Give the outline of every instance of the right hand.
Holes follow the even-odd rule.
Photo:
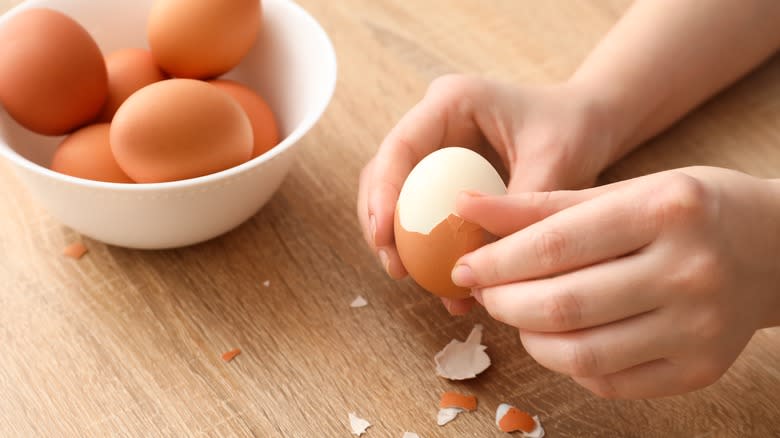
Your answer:
[[[423,158],[435,150],[446,146],[462,146],[474,149],[486,156],[497,156],[509,172],[509,193],[585,188],[592,186],[599,174],[611,161],[617,142],[609,128],[607,109],[585,91],[569,83],[542,87],[518,87],[469,76],[451,75],[439,78],[432,83],[423,99],[408,112],[389,133],[381,144],[376,154],[364,168],[360,176],[357,211],[364,237],[377,255],[384,268],[392,278],[401,279],[407,275],[394,244],[393,226],[395,206],[403,183],[414,166]],[[446,308],[453,315],[467,313],[473,304],[473,299],[461,300],[442,299]]]

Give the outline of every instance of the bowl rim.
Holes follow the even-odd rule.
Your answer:
[[[320,23],[304,8],[292,0],[274,0],[289,8],[309,22],[315,33],[324,41],[328,59],[332,61],[324,72],[330,76],[322,98],[294,129],[274,147],[262,154],[236,166],[211,174],[182,180],[154,183],[121,183],[98,181],[62,174],[25,158],[0,138],[0,154],[17,166],[63,183],[83,186],[95,189],[105,189],[132,192],[142,192],[190,188],[234,177],[275,158],[278,155],[291,148],[313,128],[328,108],[334,95],[338,77],[338,60],[332,40]],[[0,16],[0,22],[39,2],[41,0],[27,0],[10,9]]]

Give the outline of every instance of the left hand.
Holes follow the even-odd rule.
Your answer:
[[[665,172],[582,191],[531,193],[492,197],[463,194],[457,202],[460,216],[503,238],[462,257],[453,271],[453,280],[460,285],[474,288],[474,295],[494,318],[518,328],[525,350],[542,365],[567,375],[596,394],[611,398],[644,398],[688,392],[714,383],[730,367],[757,329],[780,324],[780,190],[775,183],[724,169],[697,167]]]

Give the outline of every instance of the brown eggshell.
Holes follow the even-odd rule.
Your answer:
[[[175,77],[199,79],[210,79],[221,75],[236,67],[255,44],[261,25],[262,6],[260,0],[157,0],[150,13],[147,28],[147,35],[151,50],[156,61],[164,70]]]
[[[451,279],[451,273],[457,260],[464,255],[484,245],[488,239],[487,233],[479,226],[464,220],[458,216],[451,214],[443,221],[434,227],[428,235],[406,230],[401,226],[399,218],[399,210],[397,208],[394,223],[395,243],[402,262],[411,277],[423,288],[437,296],[462,299],[469,297],[470,289],[456,286]]]
[[[250,159],[253,146],[252,128],[247,116],[239,104],[229,96],[206,82],[188,79],[170,79],[146,86],[129,97],[117,111],[111,126],[111,145],[118,164],[135,182],[150,183],[180,180],[211,174],[240,164]]]
[[[133,183],[132,179],[124,173],[117,163],[112,153],[109,141],[110,125],[105,123],[92,125],[82,128],[65,138],[60,144],[55,152],[51,165],[52,170],[75,177],[107,182],[126,183]]]
[[[141,48],[127,48],[112,53],[104,58],[108,72],[108,97],[98,118],[99,122],[110,122],[119,106],[133,93],[147,85],[167,79],[166,74],[158,67],[149,51]]]
[[[247,114],[252,125],[254,138],[254,147],[252,157],[257,157],[269,150],[279,143],[279,132],[277,123],[274,114],[269,106],[262,97],[249,88],[243,85],[233,81],[220,79],[209,82],[231,96],[240,104]]]
[[[70,17],[54,10],[39,8],[20,12],[0,28],[0,100],[8,112],[19,124],[32,131],[46,135],[64,135],[93,120],[102,108],[107,96],[107,73],[103,57],[96,43],[85,29]]]

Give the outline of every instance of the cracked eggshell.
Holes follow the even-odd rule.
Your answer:
[[[412,278],[423,288],[438,296],[454,298],[465,298],[469,296],[469,289],[456,286],[451,280],[451,270],[460,257],[486,244],[491,237],[482,228],[459,217],[455,207],[458,194],[463,191],[477,191],[492,195],[502,195],[506,193],[506,187],[498,172],[485,158],[472,150],[460,147],[448,147],[433,152],[420,161],[409,174],[401,190],[395,211],[394,230],[396,245],[402,262]]]

